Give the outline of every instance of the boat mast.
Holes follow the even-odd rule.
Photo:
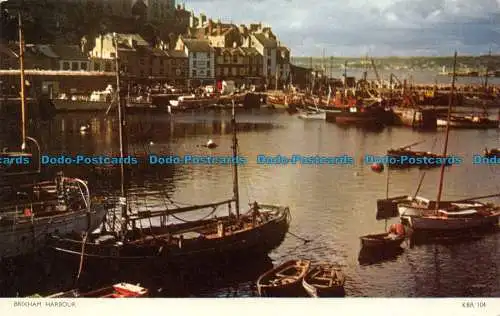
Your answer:
[[[235,203],[236,213],[236,217],[239,218],[240,214],[239,188],[238,187],[238,173],[237,162],[238,150],[237,129],[235,115],[235,107],[234,96],[232,102],[232,119],[231,121],[232,125],[233,139],[232,143],[233,159],[233,165],[232,163],[233,169],[233,196]]]
[[[22,9],[22,4],[18,14],[19,41],[19,55],[20,77],[20,87],[21,109],[21,128],[22,142],[21,149],[24,151],[26,147],[26,125],[25,118],[26,114],[25,103],[25,79],[24,74],[25,76],[24,69],[24,46],[23,29],[21,9]]]
[[[128,226],[128,219],[127,207],[125,191],[125,169],[123,161],[125,154],[125,145],[123,133],[125,120],[124,121],[123,104],[121,96],[120,67],[118,52],[118,43],[117,34],[113,32],[113,38],[115,49],[115,58],[116,87],[116,98],[118,114],[119,128],[120,162],[121,190],[121,195],[120,199],[122,222],[121,228],[122,238],[123,238]]]
[[[456,70],[457,54],[456,50],[454,56],[453,69],[452,78],[451,93],[450,91],[448,110],[447,117],[446,132],[444,145],[443,156],[446,160],[447,155],[447,151],[449,136],[450,127],[451,113],[452,106],[453,102],[455,85]],[[439,208],[441,197],[443,185],[445,166],[445,162],[441,166],[440,179],[435,209],[437,211]]]

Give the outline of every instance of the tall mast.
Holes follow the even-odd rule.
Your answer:
[[[235,108],[234,97],[232,100],[232,119],[231,121],[232,125],[233,139],[232,143],[233,159],[233,197],[235,201],[236,213],[237,218],[239,218],[240,212],[239,194],[238,181],[238,169],[237,162],[238,150],[237,129],[235,115]]]
[[[486,66],[485,76],[484,87],[484,88],[486,94],[488,83],[489,67],[489,61],[491,57],[491,49],[490,47],[489,54],[489,58],[487,59]]]
[[[346,59],[344,66],[344,94],[346,98],[347,96],[347,61]]]
[[[447,158],[447,151],[449,135],[450,128],[451,112],[454,95],[455,83],[456,71],[457,53],[455,50],[453,66],[452,83],[449,101],[447,119],[446,131],[444,147],[443,153],[443,157]],[[440,179],[437,197],[435,210],[438,211],[441,198],[444,178],[445,165],[444,162],[441,166]]]
[[[119,128],[120,162],[121,189],[121,198],[124,199],[126,198],[125,193],[125,169],[123,161],[125,154],[125,145],[123,133],[124,131],[124,121],[123,104],[121,96],[121,92],[120,71],[120,66],[118,54],[118,41],[116,33],[113,33],[113,38],[115,49],[115,59],[116,87],[116,97],[118,114]],[[121,212],[122,220],[121,233],[123,234],[127,231],[128,221],[127,205],[126,201],[121,201]],[[124,237],[122,234],[122,238]]]
[[[21,127],[22,143],[21,148],[24,152],[26,145],[26,125],[25,118],[26,114],[25,103],[25,88],[24,65],[24,45],[23,30],[21,9],[23,8],[21,4],[18,14],[19,42],[19,55],[20,77],[20,87],[21,109]]]

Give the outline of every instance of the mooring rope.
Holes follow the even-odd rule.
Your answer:
[[[307,243],[308,243],[312,241],[311,239],[307,239],[299,236],[289,231],[287,231],[287,233],[297,238],[298,239],[303,241],[305,245]]]

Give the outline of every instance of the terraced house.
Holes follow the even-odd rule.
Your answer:
[[[188,86],[192,87],[202,85],[210,85],[215,83],[215,51],[213,47],[211,47],[208,40],[188,39],[181,37],[180,36],[176,46],[176,50],[184,51],[188,58]]]

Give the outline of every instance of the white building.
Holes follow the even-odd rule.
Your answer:
[[[188,77],[190,80],[191,84],[213,84],[215,77],[215,50],[210,45],[208,40],[186,39],[180,37],[178,41],[175,49],[184,51],[188,58]]]

